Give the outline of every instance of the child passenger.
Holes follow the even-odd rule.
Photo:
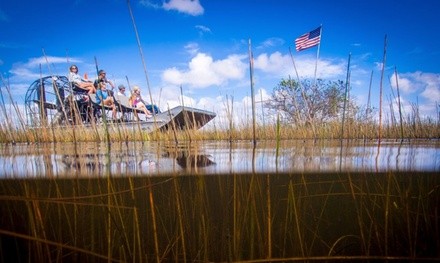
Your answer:
[[[109,93],[109,92],[106,87],[106,83],[103,81],[102,81],[98,83],[98,89],[96,92],[96,100],[99,105],[102,105],[102,103],[106,106],[107,106],[111,107],[112,111],[112,116],[113,120],[116,120],[116,114],[117,114],[116,110],[116,106],[113,98]]]

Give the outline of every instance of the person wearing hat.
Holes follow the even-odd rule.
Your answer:
[[[121,84],[121,85],[118,86],[118,90],[117,95],[120,96],[126,96],[125,91],[126,90],[125,86]]]
[[[103,82],[107,83],[111,86],[112,90],[115,88],[114,84],[109,80],[106,78],[106,72],[102,69],[98,71],[98,78],[95,80],[94,85],[97,89],[98,88],[98,84],[101,82]]]
[[[140,89],[138,86],[134,86],[132,92],[132,93],[129,99],[129,102],[132,107],[143,111],[146,116],[147,119],[152,117],[152,115],[150,111],[147,108],[141,97]],[[135,115],[137,119],[139,119],[136,112],[135,110]]]
[[[69,73],[68,77],[69,81],[70,82],[75,86],[88,92],[88,94],[92,94],[96,92],[96,90],[94,84],[90,81],[82,78],[78,73],[78,67],[75,65],[71,65],[69,69]]]
[[[121,97],[126,97],[124,98],[128,99],[127,95],[125,93],[126,87],[122,84],[118,86],[118,91],[116,96],[115,98],[119,103]],[[121,109],[122,114],[122,118],[124,121],[128,121],[128,117],[127,112]]]

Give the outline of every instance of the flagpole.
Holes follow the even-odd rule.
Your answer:
[[[293,64],[297,79],[299,88],[300,88],[301,94],[305,103],[306,109],[306,117],[311,124],[312,122],[312,121],[309,110],[310,109],[307,97],[305,94],[303,87],[300,80],[299,74],[297,70],[293,55],[292,54],[290,47],[289,46],[289,51],[291,59]]]
[[[297,79],[298,83],[300,83],[300,80],[298,72],[296,66],[291,50],[290,46],[289,49],[289,53],[293,64]]]
[[[317,67],[319,58],[320,50],[320,45],[322,37],[322,23],[320,26],[320,32],[319,37],[320,35],[320,40],[318,44],[316,60],[315,66],[314,77],[314,85],[315,87],[316,83]]]

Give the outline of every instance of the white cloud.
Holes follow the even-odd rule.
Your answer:
[[[398,74],[398,82],[400,91],[405,94],[418,93],[424,98],[430,102],[438,102],[440,99],[440,74],[430,73],[425,73],[419,71],[411,73]],[[397,88],[396,84],[395,73],[390,77],[391,84],[393,88]]]
[[[164,2],[162,7],[166,10],[175,10],[179,12],[184,13],[195,16],[204,14],[204,9],[200,4],[199,0],[171,0],[168,2]]]
[[[230,80],[239,80],[245,76],[246,68],[246,64],[242,62],[243,56],[235,55],[229,55],[226,59],[214,61],[212,57],[203,53],[199,53],[189,62],[187,70],[180,70],[174,67],[175,68],[166,69],[162,75],[162,80],[167,83],[175,85],[188,85],[193,88],[205,88],[214,85],[220,85],[224,84]]]
[[[199,51],[199,47],[198,43],[192,42],[184,46],[184,48],[190,55],[195,56]]]
[[[262,70],[264,72],[280,75],[284,76],[287,75],[289,70],[293,69],[293,67],[290,58],[286,55],[283,56],[280,52],[276,52],[269,55],[265,53],[262,54],[255,58],[254,59],[254,68]]]
[[[159,9],[160,7],[160,5],[154,3],[149,0],[140,0],[140,2],[139,3],[144,6],[149,7],[156,9]]]
[[[285,77],[289,75],[296,77],[295,68],[290,55],[283,55],[279,52],[275,52],[269,55],[264,53],[258,56],[254,61],[254,65],[255,69],[259,69],[267,73],[275,74],[279,76]],[[320,59],[318,62],[317,77],[327,79],[332,79],[337,78],[343,75],[345,66],[341,63],[326,59]],[[300,57],[298,58],[294,58],[297,71],[300,78],[313,78],[314,76],[316,62],[316,58],[306,57]]]
[[[183,97],[179,86],[171,85],[166,85],[161,87],[160,92],[158,91],[152,94],[154,103],[160,107],[163,110],[171,109],[177,106],[183,105],[200,109],[212,111],[218,113],[223,112],[222,102],[223,98],[221,96],[213,97],[214,96],[196,98],[192,96],[187,94],[183,90]],[[142,94],[144,98],[149,98],[143,95]],[[146,91],[142,92],[146,94]]]
[[[430,84],[427,85],[425,89],[421,94],[421,95],[429,101],[431,102],[435,102],[440,103],[440,87],[438,82],[436,85]]]
[[[201,34],[206,33],[211,33],[211,29],[205,26],[201,25],[196,25],[195,28],[198,29]]]
[[[381,62],[375,62],[374,65],[375,63],[375,68],[376,70],[381,71],[383,67],[383,63]]]
[[[39,65],[45,65],[48,63],[50,64],[67,63],[67,59],[64,57],[57,57],[51,56],[48,56],[44,57],[30,58],[26,64],[24,65],[27,67],[33,68],[35,67],[39,67]],[[74,59],[69,59],[70,62],[73,63],[79,62],[78,60]]]
[[[206,129],[210,129],[214,127],[218,129],[225,129],[229,128],[231,117],[235,128],[252,125],[252,106],[251,97],[247,96],[237,99],[233,99],[230,97],[216,96],[218,97],[201,98],[197,103],[198,108],[213,111],[217,114],[216,118],[203,128]],[[265,89],[258,89],[255,94],[256,108],[256,120],[258,124],[262,124],[263,119],[265,124],[273,124],[276,116],[265,114],[264,119],[262,113],[263,110],[260,103],[261,99],[266,100],[271,97],[270,96]],[[228,116],[228,112],[230,112],[233,111],[232,116]]]
[[[440,74],[432,73],[425,73],[418,71],[417,72],[409,73],[398,74],[398,81],[401,100],[404,100],[404,97],[417,96],[412,98],[418,101],[418,105],[419,109],[421,115],[426,116],[428,115],[435,116],[437,111],[437,105],[440,100]],[[395,76],[395,72],[390,78],[391,85],[393,89],[397,88]]]
[[[10,72],[14,77],[13,78],[17,77],[21,79],[22,80],[34,80],[39,78],[41,76],[34,70],[30,69],[26,67],[15,67],[11,69]]]
[[[338,78],[341,76],[345,76],[346,72],[346,65],[343,64],[345,63],[339,63],[336,61],[320,59],[318,62],[317,74],[319,78],[328,79],[333,79]],[[308,64],[310,65],[310,61]]]
[[[412,85],[411,80],[407,78],[403,78],[399,73],[398,78],[399,91],[403,93],[409,94],[415,92],[414,88],[416,87]],[[390,78],[390,79],[392,87],[395,88],[397,87],[396,82],[396,77],[394,72]]]
[[[270,38],[264,41],[258,46],[257,45],[257,49],[264,48],[272,47],[281,46],[285,43],[284,39],[280,38],[272,37],[274,38]]]
[[[15,63],[9,71],[11,74],[11,78],[12,82],[16,82],[34,80],[40,78],[40,74],[44,76],[51,74],[66,74],[68,69],[67,59],[65,57],[45,56],[47,57],[42,56],[40,57],[29,58],[27,62],[23,63]],[[81,60],[73,58],[69,59],[69,63],[80,63]],[[60,73],[60,69],[55,65],[64,65]]]

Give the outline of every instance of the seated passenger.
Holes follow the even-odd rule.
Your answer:
[[[95,80],[94,84],[95,88],[97,88],[99,83],[103,81],[111,86],[111,90],[109,90],[109,92],[112,96],[113,94],[113,90],[115,87],[113,83],[114,82],[112,82],[106,78],[106,72],[102,69],[98,71],[98,78]]]
[[[119,90],[117,93],[118,96],[125,96],[126,98],[125,90],[126,90],[125,86],[121,84],[121,85],[118,86],[118,90]]]
[[[128,98],[125,93],[126,88],[125,87],[125,86],[121,84],[121,85],[118,86],[118,90],[116,100],[118,100],[118,97],[126,97],[128,100]],[[128,121],[128,116],[126,112],[121,109],[122,114],[122,118],[124,121]]]
[[[112,117],[115,121],[116,119],[116,113],[117,115],[116,109],[116,105],[115,105],[113,97],[109,94],[109,92],[106,87],[106,83],[103,81],[102,81],[98,83],[98,89],[96,92],[96,100],[99,105],[105,104],[103,105],[111,107],[112,111]]]
[[[134,108],[141,110],[145,113],[147,119],[152,117],[152,116],[151,112],[147,109],[145,104],[142,99],[140,92],[140,88],[138,86],[134,86],[133,89],[132,93],[129,99],[130,105],[131,106]],[[135,113],[136,114],[135,116],[137,117],[137,114]]]
[[[92,82],[82,78],[78,73],[78,67],[75,65],[71,65],[69,75],[68,77],[69,81],[79,88],[84,90],[88,92],[88,94],[92,94],[96,92],[96,90]]]
[[[154,113],[157,114],[157,113],[161,113],[161,112],[157,105],[152,105],[148,104],[150,105],[146,105],[146,107],[149,111]]]

